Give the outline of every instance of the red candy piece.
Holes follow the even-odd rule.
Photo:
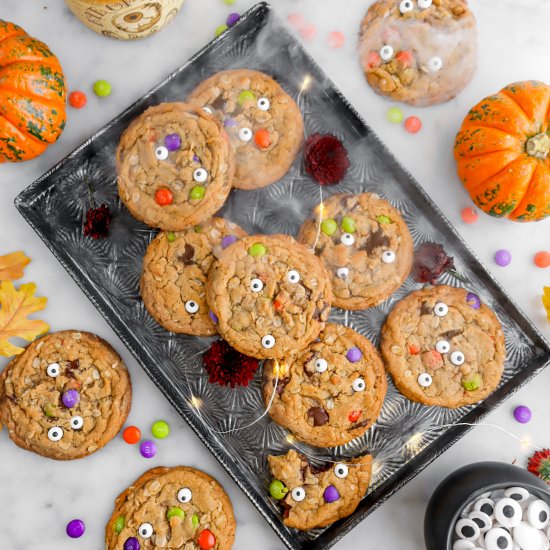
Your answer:
[[[537,267],[541,268],[545,268],[550,267],[550,252],[546,251],[541,251],[537,253],[536,253],[534,257],[534,262]]]
[[[85,106],[87,102],[87,98],[86,94],[80,91],[72,91],[69,96],[69,104],[74,108],[79,109]]]
[[[411,116],[406,119],[404,124],[405,126],[406,131],[413,134],[417,133],[421,130],[422,126],[422,122],[421,121],[418,117],[415,116]]]
[[[478,219],[478,212],[472,207],[465,207],[461,212],[461,217],[464,222],[468,224],[472,224],[476,222]]]
[[[348,419],[351,423],[355,423],[359,418],[361,416],[361,412],[363,411],[357,410],[349,413],[348,418]]]
[[[397,53],[395,58],[399,62],[404,66],[407,67],[411,67],[414,63],[414,59],[412,53],[409,51],[405,50]]]
[[[368,68],[374,68],[380,65],[381,61],[381,58],[378,52],[374,51],[370,51],[367,56],[367,64]]]
[[[416,355],[420,353],[420,348],[416,345],[409,345],[409,353],[413,355]]]
[[[254,137],[255,142],[258,147],[264,149],[269,147],[271,143],[271,139],[269,133],[266,129],[262,128],[255,132]]]
[[[155,196],[155,201],[161,206],[165,206],[170,205],[173,201],[173,194],[171,190],[166,188],[161,188],[156,191]]]
[[[215,546],[216,542],[216,538],[210,530],[206,529],[200,533],[198,539],[198,543],[201,549],[206,550],[210,550]]]
[[[444,363],[443,362],[443,358],[441,353],[434,349],[423,353],[422,356],[422,361],[425,366],[435,370],[442,367]]]
[[[131,444],[136,444],[140,440],[141,436],[141,431],[135,426],[129,426],[124,430],[123,434],[123,438],[126,443]]]
[[[345,37],[343,33],[339,31],[334,31],[329,34],[328,41],[329,46],[333,48],[340,48],[344,45],[345,41]]]

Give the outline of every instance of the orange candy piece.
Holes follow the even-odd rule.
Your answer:
[[[349,421],[353,423],[357,421],[359,418],[361,414],[361,412],[360,410],[356,410],[349,413],[348,418]]]
[[[379,66],[381,62],[381,58],[378,52],[374,51],[370,51],[367,56],[367,64],[368,68],[373,68]]]
[[[206,550],[210,550],[215,546],[216,542],[216,538],[210,530],[206,529],[200,533],[198,539],[198,543],[201,549]]]
[[[545,268],[550,267],[550,252],[546,251],[540,251],[535,254],[534,258],[534,262],[537,267],[541,268]]]
[[[411,67],[413,64],[414,60],[413,56],[411,52],[407,50],[403,50],[403,51],[398,52],[395,57],[397,61],[404,65],[406,67]]]
[[[173,201],[173,194],[171,190],[167,188],[159,188],[155,193],[155,201],[161,206],[165,206],[170,205]]]
[[[255,132],[254,137],[255,142],[258,147],[264,149],[270,146],[271,140],[269,133],[266,129],[261,128]]]
[[[416,133],[420,131],[422,127],[422,123],[421,121],[418,117],[413,115],[413,116],[408,117],[405,121],[404,125],[407,132],[415,134]]]
[[[85,106],[87,102],[87,98],[86,94],[80,91],[72,91],[69,96],[69,104],[74,108],[79,109]]]
[[[477,211],[472,207],[465,207],[461,212],[461,217],[464,222],[468,224],[472,224],[476,222],[477,221],[479,216]]]
[[[141,438],[141,431],[135,426],[129,426],[124,430],[123,434],[123,438],[126,443],[131,444],[136,444]]]

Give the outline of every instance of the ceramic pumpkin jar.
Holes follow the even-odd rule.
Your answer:
[[[498,217],[506,217],[515,221],[538,221],[550,215],[550,86],[538,81],[525,81],[510,84],[497,93],[486,98],[473,107],[465,118],[455,140],[454,152],[458,174],[476,205],[489,214]]]
[[[30,36],[20,27],[15,24],[0,20],[0,163],[7,161],[16,162],[32,159],[44,152],[47,147],[59,138],[64,128],[66,119],[66,88],[64,75],[59,61],[45,44]]]

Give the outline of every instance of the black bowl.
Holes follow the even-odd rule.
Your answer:
[[[427,506],[424,523],[424,536],[427,550],[452,550],[452,543],[454,526],[463,508],[470,502],[483,493],[513,486],[523,487],[533,494],[544,500],[550,504],[550,488],[545,482],[528,471],[520,467],[498,462],[479,462],[464,467],[457,470],[442,481],[433,494]]]

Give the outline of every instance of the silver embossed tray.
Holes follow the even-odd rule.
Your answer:
[[[550,346],[488,273],[410,174],[405,170],[263,2],[245,14],[237,25],[197,53],[192,59],[81,146],[17,197],[16,206],[135,356],[138,362],[242,489],[289,548],[329,548],[459,438],[470,428],[456,424],[477,422],[550,362]],[[268,454],[285,452],[290,446],[287,432],[266,416],[249,428],[226,434],[217,433],[251,424],[264,410],[260,387],[261,371],[248,388],[229,389],[209,384],[200,359],[211,339],[171,334],[156,324],[143,307],[138,290],[142,258],[154,232],[133,218],[118,200],[115,181],[114,153],[120,134],[134,117],[152,104],[183,99],[200,81],[221,69],[254,68],[273,75],[297,101],[303,113],[307,136],[315,132],[335,134],[343,141],[350,154],[351,166],[343,183],[322,189],[305,174],[300,156],[285,177],[275,184],[256,191],[233,191],[222,213],[252,234],[281,232],[294,235],[320,197],[340,192],[374,191],[400,209],[416,244],[431,240],[442,243],[455,260],[457,271],[470,281],[469,287],[496,311],[505,330],[508,354],[504,376],[498,389],[484,403],[455,410],[427,407],[406,400],[391,384],[378,423],[362,437],[336,450],[321,450],[298,446],[314,457],[348,457],[367,452],[375,456],[372,487],[354,514],[324,529],[303,533],[284,526],[278,506],[268,493],[270,478],[265,461]],[[381,325],[393,304],[419,285],[409,278],[400,290],[378,307],[363,311],[332,310],[331,320],[351,326],[377,344]],[[82,225],[88,205],[87,181],[94,187],[95,204],[108,203],[114,216],[109,237],[98,241],[83,236]],[[458,280],[446,274],[440,282],[461,286]]]

